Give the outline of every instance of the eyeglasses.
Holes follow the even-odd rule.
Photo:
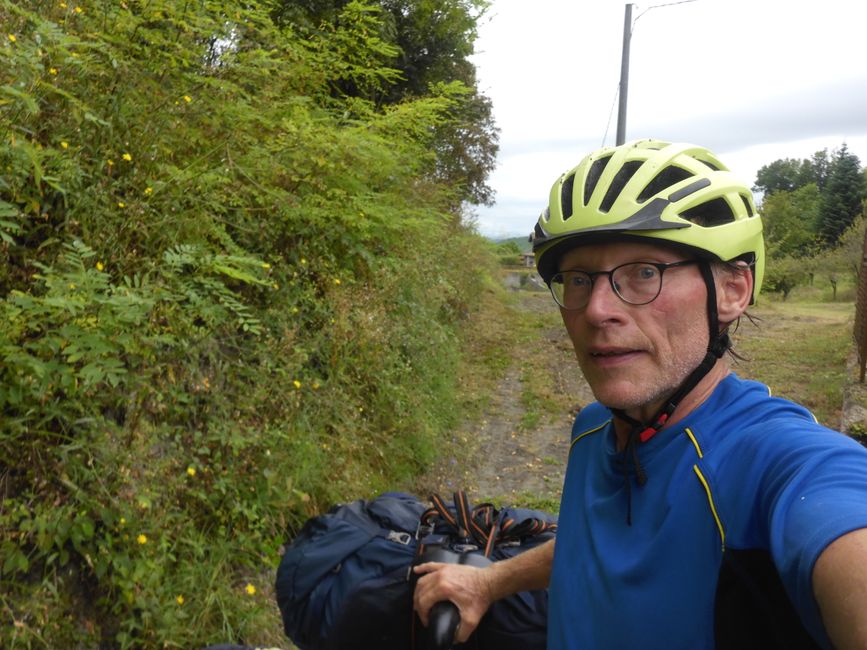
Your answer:
[[[668,269],[698,263],[697,259],[669,263],[633,262],[620,265],[608,271],[589,272],[578,270],[569,270],[560,272],[554,275],[549,282],[549,287],[553,297],[559,306],[567,310],[577,310],[585,308],[589,303],[595,279],[599,276],[606,275],[615,294],[626,303],[633,305],[643,305],[654,301],[661,292],[663,273]]]

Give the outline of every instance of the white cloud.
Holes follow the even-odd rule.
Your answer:
[[[638,16],[631,43],[627,139],[647,137],[694,142],[711,148],[749,184],[760,166],[785,157],[803,158],[822,148],[834,149],[844,142],[863,159],[867,153],[867,74],[861,69],[862,30],[867,18],[867,5],[840,0],[811,4],[778,1],[698,0],[644,11],[648,7],[634,6],[633,17]],[[613,144],[616,131],[615,95],[620,73],[624,3],[611,0],[539,0],[533,4],[520,0],[494,0],[488,21],[481,26],[476,60],[482,89],[492,98],[502,140],[499,163],[489,182],[498,194],[496,206],[478,209],[480,232],[490,235],[529,233],[556,177],[602,143]]]

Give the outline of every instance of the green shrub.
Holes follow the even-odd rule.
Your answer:
[[[279,547],[307,516],[336,501],[406,483],[434,456],[436,439],[455,422],[461,335],[494,262],[487,245],[452,212],[454,190],[431,181],[434,126],[447,123],[461,87],[441,84],[422,97],[383,109],[374,96],[395,77],[388,63],[395,53],[378,40],[378,13],[358,2],[348,4],[337,28],[312,40],[273,26],[268,2],[230,6],[167,2],[44,3],[0,1],[0,257],[0,495],[0,644],[4,647],[192,647],[229,640],[280,644],[281,636],[271,589]],[[344,98],[333,91],[348,79],[370,97]]]

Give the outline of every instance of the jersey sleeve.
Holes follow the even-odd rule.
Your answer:
[[[761,508],[767,516],[769,549],[785,586],[806,627],[818,638],[826,638],[812,586],[812,573],[816,560],[830,543],[849,532],[867,527],[867,449],[842,434],[814,425],[795,432],[788,422],[785,431],[770,425],[766,434],[780,438],[779,443],[766,447],[760,496]]]

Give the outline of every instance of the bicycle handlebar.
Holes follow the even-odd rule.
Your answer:
[[[441,601],[434,604],[429,615],[429,623],[423,638],[422,647],[415,650],[448,650],[452,647],[460,620],[460,613],[456,605],[450,601]],[[430,546],[421,556],[419,563],[435,562],[450,564],[461,564],[483,568],[491,564],[491,560],[483,555],[466,552],[460,553],[438,546]]]

